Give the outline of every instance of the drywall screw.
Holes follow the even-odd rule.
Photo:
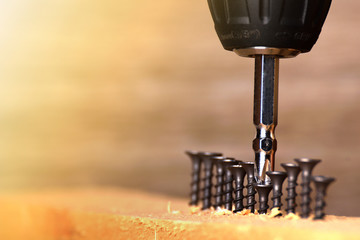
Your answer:
[[[221,161],[226,159],[227,158],[220,156],[216,156],[218,157],[213,157],[214,162],[215,160],[216,172],[215,196],[215,200],[214,207],[215,209],[220,208],[223,206],[223,191],[224,183],[223,185],[224,180],[224,176],[225,172],[224,166]]]
[[[223,204],[224,202],[224,208],[230,211],[232,210],[233,198],[233,177],[231,172],[228,168],[228,167],[239,164],[239,161],[232,159],[227,158],[221,161],[222,165],[223,164],[225,171],[224,180],[223,185],[224,183],[224,189],[223,193],[224,199]]]
[[[314,219],[317,220],[323,219],[325,215],[324,210],[324,206],[325,208],[326,204],[324,200],[328,186],[334,181],[335,181],[335,178],[328,177],[322,176],[315,176],[313,177],[312,178],[313,183],[314,182],[316,190],[316,196],[315,211],[315,215]]]
[[[202,159],[201,158],[199,155],[199,152],[195,151],[185,151],[186,154],[191,158],[192,166],[192,174],[191,187],[191,191],[190,196],[191,200],[189,204],[190,205],[198,205],[199,200],[200,188],[200,175]]]
[[[317,164],[322,161],[317,159],[299,158],[301,159],[295,159],[301,169],[302,173],[302,182],[301,184],[302,188],[301,195],[302,199],[301,204],[301,210],[302,208],[301,217],[304,218],[308,218],[311,211],[310,205],[311,201],[311,199],[310,194],[312,190],[310,186],[311,177],[312,171],[316,164]]]
[[[273,208],[277,208],[280,210],[282,205],[284,205],[281,202],[282,191],[282,187],[283,183],[287,176],[287,174],[286,172],[278,171],[267,171],[266,174],[270,177],[273,187],[273,198],[272,196],[273,204]],[[281,215],[282,214],[278,215],[281,216]]]
[[[233,200],[234,206],[234,213],[241,211],[244,209],[243,201],[244,197],[243,191],[244,187],[244,179],[246,175],[246,173],[245,169],[241,166],[241,162],[240,161],[240,165],[234,165],[227,168],[231,171],[231,172],[233,176],[234,182],[235,183],[234,194],[235,195]]]
[[[202,210],[208,209],[212,206],[211,202],[212,194],[212,181],[213,171],[214,161],[212,157],[223,155],[221,153],[211,152],[201,152],[200,155],[204,165],[204,176],[203,180],[204,182],[202,192],[202,199],[203,201]]]
[[[269,207],[268,202],[268,197],[270,192],[273,188],[274,187],[270,184],[262,184],[258,183],[254,185],[259,197],[259,208],[258,213],[261,214],[266,214]]]
[[[286,187],[287,193],[287,198],[285,199],[287,202],[287,206],[286,211],[288,214],[291,213],[295,213],[296,211],[296,200],[297,192],[296,194],[297,179],[300,172],[300,167],[297,165],[293,163],[282,163],[281,165],[285,170],[287,172],[288,178],[287,180],[288,184],[287,189]]]
[[[246,208],[251,210],[252,213],[254,213],[255,209],[255,203],[256,205],[255,196],[256,192],[254,187],[253,184],[255,183],[254,172],[254,162],[243,162],[241,164],[246,172],[247,176],[247,187],[246,185],[247,191],[247,195],[244,197],[247,199],[247,203]]]

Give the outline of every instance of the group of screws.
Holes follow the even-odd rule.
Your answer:
[[[210,209],[212,206],[216,209],[226,209],[235,213],[247,209],[254,214],[256,202],[255,197],[258,194],[259,205],[258,214],[266,214],[269,208],[268,201],[270,192],[272,191],[272,209],[276,207],[279,211],[283,205],[281,201],[282,194],[282,186],[287,177],[287,199],[286,197],[287,206],[286,210],[287,214],[292,213],[296,213],[296,189],[298,176],[301,172],[302,181],[301,185],[302,189],[301,194],[301,218],[309,218],[311,211],[311,199],[310,195],[312,191],[310,184],[311,180],[314,184],[316,189],[315,214],[314,219],[323,219],[325,215],[324,208],[326,205],[324,199],[328,185],[336,179],[323,176],[312,176],[313,168],[322,160],[305,158],[295,159],[296,163],[285,163],[281,164],[285,171],[270,171],[266,172],[267,176],[271,179],[271,184],[257,183],[254,176],[254,162],[246,162],[223,156],[222,153],[211,152],[186,151],[192,162],[191,200],[189,204],[197,207],[202,200],[202,210]],[[213,177],[214,167],[216,174],[215,176],[216,182],[213,186]],[[246,195],[243,193],[246,187]],[[247,183],[245,186],[245,178]]]

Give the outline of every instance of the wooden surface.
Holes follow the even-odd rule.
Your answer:
[[[82,190],[62,190],[42,192],[16,193],[0,194],[0,238],[5,240],[20,239],[52,240],[59,239],[92,239],[96,240],[119,239],[248,239],[256,240],[264,238],[268,240],[275,239],[322,239],[326,240],[337,239],[360,239],[360,218],[350,218],[329,216],[325,221],[273,219],[263,216],[244,216],[234,215],[228,216],[224,215],[218,216],[204,212],[191,214],[185,200],[120,189],[84,189]]]

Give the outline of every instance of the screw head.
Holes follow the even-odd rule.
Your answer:
[[[254,186],[258,191],[258,194],[261,195],[266,195],[268,196],[273,187],[272,184],[265,184],[259,183],[255,183]]]
[[[297,159],[295,159],[295,163],[296,161],[303,172],[304,175],[311,175],[311,173],[313,169],[321,160],[319,159],[301,158]]]
[[[276,191],[282,189],[282,185],[287,176],[287,174],[286,172],[278,171],[268,171],[265,173],[269,176],[274,187],[274,191]]]
[[[242,165],[233,165],[228,167],[228,170],[230,170],[236,182],[237,181],[243,180],[246,174],[246,172]]]
[[[225,157],[221,156],[215,156],[217,157],[212,157],[212,159],[215,164],[216,168],[216,172],[221,175],[223,174],[225,170],[223,165],[222,162],[222,161],[226,159]]]
[[[222,153],[216,152],[198,152],[203,156],[207,156],[211,157],[218,156],[222,156]]]
[[[235,160],[235,158],[222,156],[215,156],[211,157],[211,158],[215,164],[218,164],[223,162],[223,161],[228,159],[229,160]]]
[[[313,181],[317,190],[318,191],[324,193],[322,194],[326,194],[326,191],[328,187],[331,183],[335,181],[335,178],[323,176],[313,176],[311,180]]]
[[[222,153],[214,152],[200,152],[199,155],[203,161],[206,166],[208,165],[212,165],[213,163],[213,159],[211,158],[218,156],[222,156]]]
[[[225,158],[225,159],[220,161],[220,162],[225,169],[227,169],[231,166],[236,165],[240,164],[238,163],[240,162],[234,159],[229,158]]]
[[[237,162],[234,158],[230,158],[222,156],[215,156],[217,157],[212,157],[212,160],[216,162],[215,163],[218,173],[221,173],[219,174],[226,172],[226,169],[230,166],[238,164],[238,160]]]
[[[211,157],[211,158],[216,165],[219,166],[220,166],[222,161],[226,159],[226,157],[222,156],[213,156],[215,157]]]
[[[190,158],[193,163],[198,163],[202,160],[200,156],[200,152],[196,151],[188,150],[184,152],[190,157]]]
[[[245,162],[241,163],[241,167],[242,165],[244,169],[245,169],[246,173],[247,174],[249,178],[253,178],[254,176],[254,166],[255,166],[254,162]]]
[[[288,181],[296,181],[299,174],[301,170],[299,166],[293,163],[282,163],[281,165],[285,170],[287,173],[288,177]]]
[[[200,152],[198,151],[190,150],[186,150],[185,153],[190,156],[199,155]]]

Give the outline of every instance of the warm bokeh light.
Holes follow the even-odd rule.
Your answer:
[[[190,174],[189,161],[183,153],[184,149],[200,149],[221,151],[244,160],[253,160],[251,144],[255,131],[252,122],[253,60],[241,58],[223,50],[216,36],[206,1],[137,0],[125,1],[66,0],[60,1],[0,1],[0,189],[32,188],[100,184],[120,185],[179,195],[186,197],[189,190]],[[360,199],[360,193],[357,183],[360,179],[358,172],[360,165],[357,151],[360,129],[356,121],[360,115],[360,57],[356,49],[360,35],[357,30],[359,0],[335,1],[318,43],[311,52],[290,60],[281,60],[279,122],[276,134],[278,141],[277,164],[302,156],[322,158],[324,162],[315,173],[334,176],[338,179],[329,193],[329,213],[360,216],[360,209],[356,207]],[[340,204],[346,198],[349,205]]]

